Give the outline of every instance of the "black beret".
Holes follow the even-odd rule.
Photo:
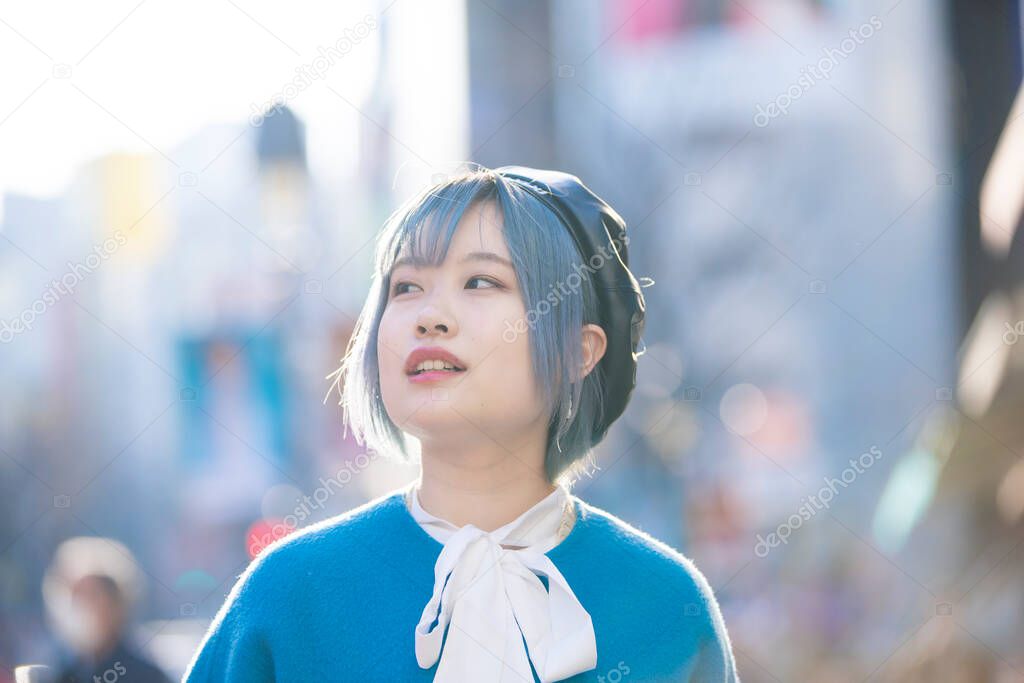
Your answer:
[[[594,285],[599,304],[600,325],[607,336],[607,349],[599,364],[605,380],[604,410],[602,418],[594,428],[593,443],[601,442],[610,426],[624,411],[636,384],[637,352],[645,322],[645,301],[639,283],[628,268],[628,241],[625,222],[617,212],[582,183],[578,177],[564,172],[518,166],[504,166],[496,169],[496,173],[519,184],[553,211],[567,228],[577,246]]]

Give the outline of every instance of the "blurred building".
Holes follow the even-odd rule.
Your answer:
[[[59,198],[4,195],[0,201],[0,377],[8,389],[0,406],[0,493],[10,512],[0,518],[0,664],[42,660],[48,648],[37,579],[60,540],[75,535],[115,536],[133,550],[150,582],[139,639],[171,671],[179,671],[239,572],[266,543],[290,529],[350,508],[412,476],[409,466],[359,460],[360,448],[343,434],[335,396],[322,403],[370,283],[373,236],[400,200],[463,161],[559,168],[575,173],[624,215],[631,229],[630,266],[647,287],[648,318],[636,397],[597,452],[598,471],[577,483],[576,493],[681,549],[705,572],[722,604],[744,680],[1012,680],[1021,663],[1023,471],[1020,458],[1022,295],[1019,3],[990,1],[660,0],[447,2],[440,22],[436,6],[378,2],[375,77],[365,100],[342,103],[359,111],[358,156],[343,184],[311,173],[309,131],[290,107],[271,109],[256,121],[209,124],[171,150],[175,168],[157,154],[108,154],[84,166]],[[785,529],[791,534],[775,547],[758,544]],[[367,470],[350,485],[344,466]]]

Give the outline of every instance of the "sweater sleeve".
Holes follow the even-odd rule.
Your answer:
[[[701,635],[695,666],[690,681],[697,683],[740,683],[730,639],[719,605],[710,585],[702,573],[694,567],[694,580],[697,588],[694,602],[684,605],[684,613],[700,621],[699,631]]]
[[[265,555],[261,554],[247,568],[239,578],[211,623],[183,678],[181,683],[271,683],[275,680],[273,663],[266,632],[267,623],[262,606],[268,604]]]

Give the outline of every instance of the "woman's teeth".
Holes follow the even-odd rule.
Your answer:
[[[415,373],[434,370],[440,370],[456,371],[460,370],[450,363],[440,360],[427,360],[418,364],[414,370]]]

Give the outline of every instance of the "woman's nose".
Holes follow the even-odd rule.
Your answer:
[[[437,334],[452,334],[456,331],[456,326],[450,317],[443,315],[435,309],[429,309],[421,312],[417,320],[416,331],[419,336],[423,336]]]

